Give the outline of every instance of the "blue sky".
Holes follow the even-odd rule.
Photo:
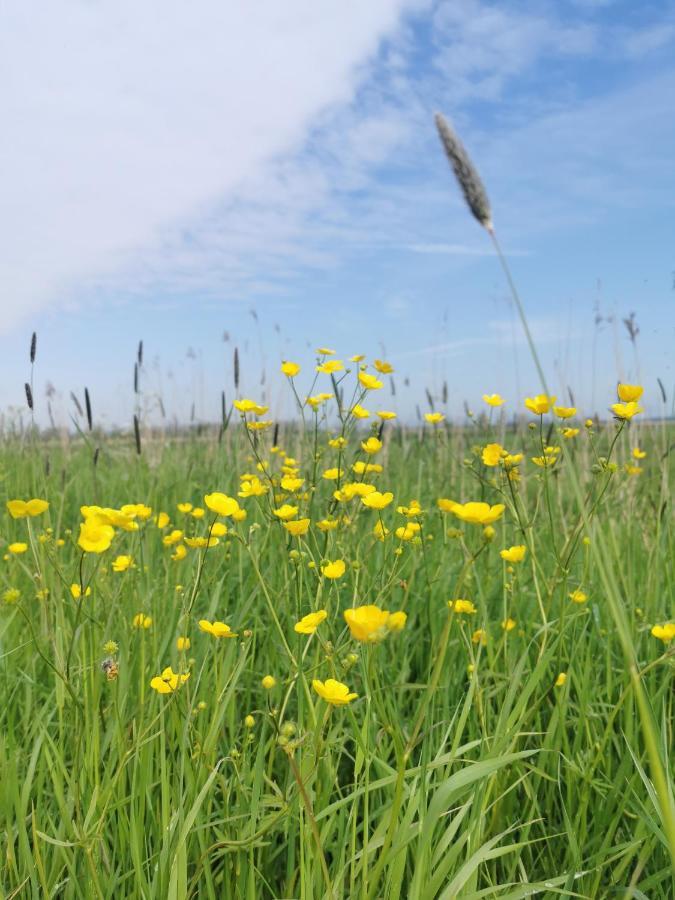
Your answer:
[[[46,10],[29,0],[0,11],[0,114],[11,140],[0,147],[3,216],[0,222],[0,407],[21,406],[31,331],[39,340],[35,385],[39,417],[44,422],[46,384],[55,388],[52,404],[58,421],[68,422],[70,391],[89,387],[99,423],[128,423],[133,412],[132,371],[137,341],[144,339],[146,364],[143,379],[149,416],[160,392],[169,416],[216,419],[221,388],[232,393],[232,348],[240,346],[244,390],[270,401],[276,416],[292,411],[277,371],[281,357],[300,361],[309,380],[314,346],[329,344],[345,356],[358,352],[389,358],[396,368],[398,410],[410,418],[427,387],[436,395],[448,381],[450,415],[461,415],[464,401],[479,409],[482,392],[501,391],[514,411],[538,385],[505,285],[487,238],[463,206],[433,128],[433,112],[440,109],[453,121],[475,159],[490,194],[498,236],[511,262],[549,378],[560,396],[569,384],[583,412],[605,411],[617,378],[644,381],[649,411],[662,410],[656,379],[661,377],[672,403],[675,289],[675,4],[583,0],[553,3],[397,0],[261,3],[254,21],[248,4],[148,4],[55,2]],[[640,329],[635,353],[621,320],[633,311]]]

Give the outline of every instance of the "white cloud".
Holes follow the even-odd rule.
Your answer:
[[[260,0],[254,5],[206,0],[198,5],[169,0],[42,3],[24,0],[19,4],[4,4],[0,16],[0,119],[5,138],[0,144],[2,227],[0,273],[0,328],[7,329],[22,316],[69,296],[78,287],[125,268],[138,252],[151,246],[171,252],[176,270],[181,271],[180,246],[186,254],[184,275],[195,278],[189,237],[178,225],[207,214],[207,226],[199,238],[218,242],[223,229],[233,244],[221,263],[235,279],[244,276],[236,251],[237,242],[271,224],[254,202],[235,234],[221,221],[208,221],[218,198],[229,198],[269,162],[301,144],[311,123],[326,109],[351,101],[368,62],[383,38],[397,25],[406,0],[324,0],[320,5],[310,0]],[[383,120],[367,123],[350,135],[345,151],[367,162],[395,137],[395,122]],[[314,188],[322,189],[320,171],[298,186],[295,207],[301,213]],[[276,223],[276,250],[280,255],[296,236],[296,222]]]

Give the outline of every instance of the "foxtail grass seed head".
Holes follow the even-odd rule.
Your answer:
[[[83,417],[84,413],[82,407],[75,393],[71,391],[70,394],[71,399],[73,402],[79,415]]]
[[[33,397],[32,390],[29,383],[25,383],[25,390],[27,405],[32,412],[34,408],[33,401]]]
[[[464,146],[457,135],[442,114],[436,113],[435,122],[443,148],[452,167],[469,209],[480,224],[490,232],[493,226],[489,200],[480,176]]]
[[[234,382],[235,390],[238,390],[239,386],[240,374],[239,353],[237,347],[235,347],[234,352],[233,371],[234,369]]]
[[[134,363],[134,376],[133,381],[134,389],[134,393],[138,394],[139,390],[138,373],[138,363]]]
[[[36,332],[33,332],[32,335],[30,347],[30,360],[31,366],[35,362],[36,352],[37,339]]]
[[[137,358],[137,363],[140,368],[143,363],[143,342],[144,341],[140,340],[138,345]]]
[[[138,416],[134,415],[133,419],[134,427],[134,432],[136,451],[140,457],[142,451],[141,442],[140,426]]]
[[[92,431],[93,427],[92,411],[91,404],[90,396],[87,386],[84,390],[85,401],[86,415],[89,431]]]

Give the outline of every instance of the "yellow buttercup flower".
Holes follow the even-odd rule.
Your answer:
[[[626,402],[612,404],[610,407],[616,418],[624,420],[630,420],[636,415],[641,413],[645,410],[636,401],[630,401]]]
[[[654,625],[651,630],[651,634],[666,644],[670,643],[675,637],[675,622],[666,622],[668,623]]]
[[[560,672],[557,677],[554,683],[556,687],[563,687],[567,679],[567,673],[563,672]]]
[[[424,512],[418,500],[412,499],[408,506],[401,506],[397,507],[397,512],[410,518],[420,517]]]
[[[374,362],[374,366],[377,371],[382,374],[391,374],[395,371],[392,365],[386,361],[375,359]]]
[[[551,407],[555,402],[557,398],[555,396],[551,396],[544,394],[539,394],[532,398],[525,398],[525,407],[534,414],[541,415],[548,413]]]
[[[126,555],[119,555],[112,563],[112,567],[113,571],[118,572],[123,572],[128,570],[132,566],[134,561],[132,556]]]
[[[402,541],[409,541],[415,538],[419,534],[421,527],[419,523],[415,522],[409,522],[404,526],[397,527],[395,531],[395,536]]]
[[[504,631],[509,632],[515,628],[517,624],[515,620],[509,617],[501,622],[501,626]]]
[[[323,576],[331,580],[338,579],[344,575],[347,566],[343,560],[335,560],[337,561],[325,563],[321,568],[321,572]]]
[[[571,418],[575,415],[577,411],[575,407],[570,407],[554,406],[553,409],[554,413],[558,418],[565,419]]]
[[[526,554],[527,549],[525,545],[516,545],[509,548],[501,550],[500,553],[501,558],[510,563],[518,563],[522,562]]]
[[[575,589],[574,591],[568,594],[569,598],[574,602],[580,604],[585,603],[588,599],[588,595],[580,589]]]
[[[345,448],[347,444],[347,440],[342,436],[337,437],[332,439],[329,439],[328,443],[331,448],[340,450]]]
[[[349,482],[344,484],[340,490],[334,491],[333,495],[338,501],[343,502],[351,500],[355,497],[363,497],[376,492],[375,486],[362,482]]]
[[[449,501],[452,505],[451,512],[456,516],[467,523],[485,525],[492,524],[501,518],[505,508],[505,504],[499,504],[491,505],[485,502],[469,502],[465,504],[453,503]]]
[[[373,529],[373,534],[378,540],[383,541],[390,532],[383,524],[379,519],[375,525]]]
[[[132,625],[134,628],[146,630],[152,626],[152,621],[153,621],[151,617],[142,613],[138,613],[133,617],[132,621]]]
[[[80,524],[80,532],[78,544],[81,549],[86,552],[97,553],[101,553],[105,551],[110,547],[115,533],[111,525],[104,524],[100,524],[94,519],[90,519]]]
[[[367,390],[377,390],[383,388],[383,382],[371,374],[364,372],[359,372],[358,379],[362,387]]]
[[[317,527],[323,532],[325,532],[338,529],[339,523],[339,519],[323,519],[316,523]]]
[[[367,605],[344,610],[344,617],[353,638],[359,641],[367,643],[375,643],[384,639],[388,632],[388,625],[390,613],[374,605]]]
[[[174,529],[167,535],[162,538],[162,542],[164,546],[171,546],[180,542],[183,536],[183,530]]]
[[[313,688],[318,695],[328,703],[332,705],[339,706],[345,705],[358,697],[357,693],[350,693],[347,685],[333,679],[328,679],[324,682],[314,679],[312,683]]]
[[[382,465],[374,463],[367,463],[363,461],[357,461],[351,466],[355,474],[360,475],[368,474],[372,473],[377,474],[382,473],[383,469]]]
[[[309,635],[313,634],[321,623],[326,619],[328,614],[327,611],[322,609],[316,612],[308,614],[295,624],[294,629],[295,632],[301,634]]]
[[[640,447],[635,447],[632,451],[632,455],[634,459],[640,460],[646,458],[647,453],[639,448]]]
[[[74,583],[70,585],[70,592],[73,599],[80,599],[82,593],[80,584]],[[85,598],[91,595],[92,591],[91,587],[87,587],[85,590]]]
[[[152,514],[152,508],[144,504],[125,504],[120,508],[120,512],[124,515],[133,518],[137,517],[145,520],[149,519]]]
[[[283,521],[291,520],[297,516],[299,509],[298,507],[290,504],[283,504],[278,508],[273,510],[274,515]]]
[[[426,421],[430,424],[437,425],[443,422],[445,418],[444,414],[437,412],[433,412],[429,413],[425,413],[424,417]]]
[[[457,614],[476,614],[476,608],[472,601],[465,599],[457,599],[455,600],[448,601],[448,606],[450,610]]]
[[[407,621],[407,614],[402,611],[397,611],[390,614],[388,623],[388,627],[391,632],[398,632],[403,630]]]
[[[283,490],[292,493],[296,492],[301,489],[304,483],[304,479],[302,478],[291,475],[285,475],[281,480],[280,485]]]
[[[231,517],[238,513],[241,509],[237,500],[220,492],[215,492],[204,496],[205,505],[213,512],[220,516],[227,517]]]
[[[483,449],[481,455],[482,462],[489,467],[494,467],[498,465],[502,457],[506,452],[500,444],[496,443],[492,443],[486,445]]]
[[[571,439],[575,437],[579,434],[580,429],[572,427],[567,427],[562,430],[562,434],[565,439]]]
[[[393,493],[389,492],[382,493],[376,490],[373,490],[361,498],[361,502],[370,509],[381,510],[390,504],[393,500]]]
[[[329,393],[320,393],[320,394],[312,396],[306,398],[306,402],[315,410],[323,403],[330,399],[333,395]]]
[[[184,652],[190,649],[191,645],[191,641],[189,637],[183,636],[179,636],[176,640],[176,649],[180,652]]]
[[[485,629],[479,628],[473,632],[471,639],[474,644],[479,644],[482,646],[487,646],[488,637],[487,633]]]
[[[308,532],[310,524],[310,519],[308,518],[296,519],[298,520],[284,522],[283,526],[293,537],[300,537],[306,535]]]
[[[332,374],[344,370],[344,365],[341,360],[334,359],[326,361],[323,363],[316,366],[316,372],[324,374]]]
[[[182,502],[177,504],[177,508],[180,512],[184,513],[188,513],[193,509],[193,504],[189,502]]]
[[[270,488],[260,480],[258,476],[253,475],[249,478],[241,480],[238,496],[245,499],[251,497],[265,495]]]
[[[160,512],[155,519],[155,524],[159,529],[163,529],[170,524],[170,519],[169,515],[165,512]]]
[[[369,411],[364,408],[359,404],[357,404],[352,408],[351,413],[355,418],[360,419],[367,419],[370,415]]]
[[[331,480],[335,481],[341,478],[343,474],[343,472],[340,468],[334,467],[325,470],[322,474],[322,478],[326,480]]]
[[[208,549],[217,546],[219,543],[219,538],[212,535],[208,538],[203,536],[185,537],[185,544],[192,549]]]
[[[217,638],[234,638],[238,636],[238,634],[233,632],[228,625],[220,621],[209,622],[208,620],[199,620],[198,624],[201,631],[211,635]]]
[[[299,374],[300,370],[300,366],[296,363],[288,361],[283,361],[281,367],[281,373],[290,378],[294,377]]]
[[[540,457],[533,457],[532,460],[537,466],[546,468],[554,466],[559,459],[560,447],[554,446],[546,446],[544,449],[544,455]]]
[[[395,412],[386,410],[376,411],[376,415],[383,421],[392,420],[398,416]]]
[[[49,507],[49,503],[41,499],[35,498],[27,501],[17,499],[8,501],[6,505],[11,517],[15,519],[29,517],[34,517],[39,515],[46,511]]]
[[[371,435],[366,441],[362,441],[361,444],[362,449],[369,455],[373,455],[379,452],[382,448],[382,441],[375,437]]]
[[[266,675],[262,678],[261,683],[262,687],[266,690],[270,690],[276,686],[276,679],[271,675]]]
[[[174,673],[171,667],[167,667],[162,671],[161,675],[155,677],[150,681],[150,686],[159,693],[164,694],[172,693],[188,680],[190,676],[189,672],[184,674]]]
[[[245,399],[235,400],[233,404],[237,410],[245,414],[250,412],[257,416],[262,415],[267,411],[269,407],[261,405],[252,400],[243,398]]]
[[[28,550],[28,544],[24,542],[14,542],[9,544],[7,548],[10,554],[16,555],[20,555],[24,553]]]
[[[494,393],[489,395],[484,393],[482,396],[483,401],[488,405],[492,407],[499,407],[503,405],[505,401],[499,393]]]
[[[641,397],[644,390],[642,386],[638,385],[623,384],[619,383],[617,387],[617,394],[620,400],[626,403],[637,402]]]

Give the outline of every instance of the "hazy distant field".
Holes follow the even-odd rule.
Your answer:
[[[584,423],[583,413],[537,415],[518,403],[488,406],[466,428],[433,421],[411,430],[376,415],[387,374],[364,362],[319,374],[318,387],[293,426],[267,426],[264,408],[233,409],[227,430],[164,439],[138,431],[140,446],[91,431],[61,444],[30,433],[6,439],[0,450],[3,498],[0,623],[0,897],[418,898],[562,896],[672,898],[673,631],[674,551],[669,489],[674,430],[663,423],[613,420]],[[523,416],[517,429],[502,425],[515,412]]]

